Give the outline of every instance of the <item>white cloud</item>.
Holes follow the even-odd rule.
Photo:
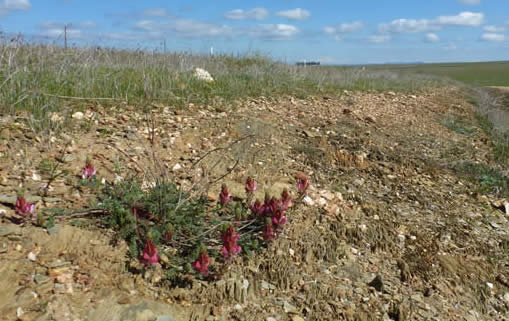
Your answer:
[[[471,26],[472,27],[479,26],[484,23],[484,13],[462,12],[455,16],[441,16],[436,19],[436,23],[443,25]]]
[[[390,35],[373,35],[368,38],[368,41],[372,43],[383,43],[390,42],[392,39]]]
[[[162,8],[150,8],[152,9],[147,9],[143,11],[142,12],[143,15],[150,17],[165,17],[169,15],[168,11],[166,9]]]
[[[83,38],[85,34],[89,33],[89,29],[96,28],[96,23],[92,21],[87,21],[71,23],[63,23],[51,21],[46,21],[38,25],[40,30],[41,30],[40,35],[50,37],[64,37],[64,30],[66,29],[67,36],[72,39]]]
[[[323,32],[329,35],[330,35],[334,36],[336,40],[341,40],[344,34],[351,33],[358,31],[364,28],[365,24],[359,21],[355,21],[357,22],[346,23],[342,23],[336,27],[327,26],[323,28]]]
[[[483,27],[484,31],[491,33],[495,33],[504,32],[506,29],[506,27],[502,26],[488,25],[488,26]]]
[[[481,40],[485,41],[496,42],[501,42],[506,40],[507,39],[505,35],[501,34],[493,33],[485,33],[481,35]]]
[[[262,20],[266,19],[269,15],[269,11],[267,9],[263,8],[252,8],[254,9],[247,10],[237,9],[229,11],[224,14],[224,17],[231,20],[249,20],[247,19],[256,20]]]
[[[8,14],[12,11],[24,11],[29,10],[31,9],[31,5],[29,0],[4,0],[0,2],[0,15],[4,15]]]
[[[384,33],[406,33],[429,32],[437,31],[447,26],[461,26],[476,27],[484,23],[484,13],[462,12],[457,15],[451,16],[440,16],[434,19],[396,19],[389,23],[380,24],[378,27],[379,32]]]
[[[470,5],[479,5],[481,1],[479,0],[458,0],[459,3]]]
[[[440,27],[436,25],[433,25],[431,21],[426,19],[418,19],[420,20],[412,19],[396,19],[389,23],[380,24],[378,28],[380,32],[385,33],[413,33],[420,32],[435,31],[440,29]]]
[[[282,24],[262,24],[264,25],[259,25],[250,31],[250,34],[257,37],[268,39],[279,40],[292,38],[300,32],[299,28],[292,25]]]
[[[293,20],[303,20],[307,19],[311,16],[311,12],[307,10],[300,8],[297,8],[289,10],[276,12],[278,16]]]
[[[194,20],[184,19],[178,19],[165,22],[160,22],[152,20],[140,20],[135,23],[135,29],[148,33],[149,36],[156,38],[165,37],[168,33],[172,33],[178,36],[185,37],[201,37],[224,36],[232,35],[232,28],[228,26],[206,23]]]
[[[425,41],[428,42],[432,43],[433,42],[438,42],[440,41],[440,37],[437,34],[433,33],[427,33],[424,38]]]

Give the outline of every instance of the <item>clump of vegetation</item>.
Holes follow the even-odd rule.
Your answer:
[[[255,180],[249,176],[245,183],[246,198],[231,197],[227,185],[223,185],[216,204],[212,206],[205,197],[193,198],[179,186],[171,182],[158,182],[153,187],[146,189],[141,188],[141,183],[135,179],[129,179],[114,185],[107,185],[99,199],[102,208],[107,214],[102,221],[106,227],[111,228],[117,232],[119,237],[125,240],[129,246],[131,257],[144,263],[147,267],[154,266],[162,260],[160,256],[165,255],[164,265],[169,280],[178,282],[183,274],[194,270],[197,276],[203,278],[219,278],[224,268],[238,256],[250,257],[276,238],[287,222],[287,211],[303,199],[309,186],[308,178],[300,177],[297,186],[297,196],[295,204],[288,190],[284,190],[279,198],[267,194],[263,203],[259,199],[254,200],[254,192],[257,188]]]
[[[461,135],[470,136],[474,135],[475,133],[475,128],[465,120],[460,118],[450,118],[446,119],[441,122],[444,126],[453,131]]]
[[[499,169],[480,163],[475,163],[467,161],[458,164],[455,168],[458,172],[468,177],[473,181],[479,185],[479,192],[485,193],[489,193],[506,194],[509,189],[509,178],[502,173]]]

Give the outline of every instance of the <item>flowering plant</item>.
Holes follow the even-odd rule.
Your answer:
[[[223,206],[223,207],[228,205],[232,200],[233,199],[228,190],[227,186],[224,183],[221,188],[221,191],[219,195],[219,204]]]
[[[198,273],[204,276],[208,276],[210,272],[209,273],[208,267],[210,263],[210,259],[208,256],[206,249],[202,249],[196,261],[195,260],[192,264],[193,269]]]
[[[89,180],[93,178],[97,172],[97,171],[94,166],[91,162],[90,159],[87,158],[85,166],[82,170],[82,176],[81,174],[82,179],[89,179]]]
[[[235,232],[235,230],[233,226],[229,225],[221,234],[221,238],[223,242],[223,245],[221,249],[221,252],[226,259],[230,258],[235,256],[241,252],[241,247],[236,243],[239,239],[239,235]]]
[[[23,219],[28,218],[32,219],[36,217],[35,212],[35,205],[32,203],[27,202],[22,193],[20,193],[17,198],[15,205],[15,213],[23,218]]]
[[[159,258],[158,251],[153,241],[149,238],[145,244],[144,249],[144,250],[140,259],[144,264],[154,266],[159,262]]]

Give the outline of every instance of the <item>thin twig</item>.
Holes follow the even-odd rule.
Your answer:
[[[207,152],[196,161],[192,166],[193,167],[196,165],[209,155],[214,152],[222,150],[227,149],[240,142],[246,139],[251,138],[256,136],[252,134],[248,135],[246,135],[234,141],[227,146],[225,147],[219,147],[214,149]]]
[[[32,91],[32,93],[39,94],[46,96],[58,98],[63,99],[83,100],[108,100],[119,101],[123,101],[125,100],[120,98],[100,97],[85,97],[69,96],[52,94],[36,92]]]
[[[102,209],[93,209],[85,211],[79,212],[78,212],[65,216],[59,216],[58,218],[63,220],[71,218],[84,217],[92,215],[104,214],[108,214],[109,212],[108,210]]]
[[[210,183],[210,184],[214,184],[230,174],[236,168],[240,161],[238,158],[235,163],[231,168],[231,169],[226,172],[226,173],[215,180],[211,182]]]

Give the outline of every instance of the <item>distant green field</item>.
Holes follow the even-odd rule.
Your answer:
[[[462,63],[448,63],[426,64],[412,64],[390,65],[374,65],[366,66],[366,69],[373,70],[384,70],[433,75],[448,77],[465,83],[480,86],[509,86],[509,61],[499,61],[496,62]]]

